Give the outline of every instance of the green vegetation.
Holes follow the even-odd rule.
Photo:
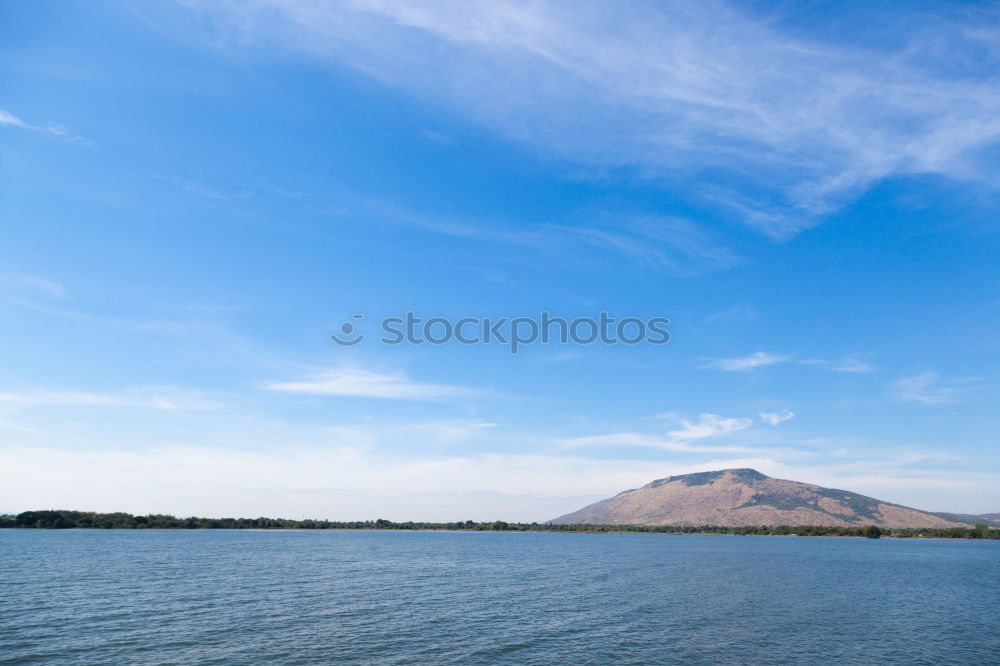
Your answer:
[[[693,486],[706,485],[722,477],[726,471],[711,471],[709,472],[704,472],[687,474],[668,477],[664,482],[669,483],[675,481],[681,481],[686,486]]]
[[[734,469],[730,470],[725,470],[702,472],[671,476],[664,479],[660,479],[652,483],[651,487],[655,488],[669,482],[680,481],[686,486],[695,486],[706,485],[713,482],[730,472],[736,480],[746,483],[765,480],[769,478],[765,475],[752,469]]]
[[[793,495],[783,494],[758,493],[753,496],[751,500],[736,508],[741,508],[753,506],[765,506],[781,510],[793,510],[801,508],[805,508],[811,510],[834,515],[818,506],[816,498],[812,497],[808,499]]]
[[[100,513],[60,510],[27,511],[16,515],[0,515],[0,528],[52,528],[57,529],[80,528],[105,529],[308,529],[331,530],[342,529],[500,531],[545,532],[706,534],[863,537],[1000,539],[1000,530],[983,524],[965,527],[926,529],[912,528],[898,529],[880,528],[874,525],[850,527],[807,526],[753,526],[731,527],[709,526],[669,526],[509,523],[504,521],[484,522],[469,521],[444,523],[412,522],[394,522],[383,519],[364,521],[295,520],[268,518],[181,518],[160,514],[137,516],[126,513]]]
[[[816,496],[806,497],[783,493],[756,493],[752,499],[738,508],[753,506],[766,506],[781,510],[792,510],[803,508],[823,513],[839,519],[851,520],[857,516],[873,520],[877,519],[879,500],[843,490],[815,487]],[[822,508],[817,501],[821,497],[826,497],[835,500],[848,507],[849,511],[845,513],[839,513]]]
[[[851,509],[857,515],[871,519],[875,519],[879,511],[878,507],[881,502],[879,500],[848,491],[828,488],[816,488],[817,494],[839,501]]]

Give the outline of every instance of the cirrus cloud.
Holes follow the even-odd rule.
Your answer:
[[[468,396],[478,392],[473,389],[458,386],[417,382],[402,374],[379,373],[362,369],[342,369],[314,374],[299,381],[276,382],[264,385],[266,389],[279,392],[304,394],[320,396],[334,396],[408,400],[433,400],[450,397]]]
[[[771,425],[776,426],[795,417],[795,413],[788,409],[784,409],[779,412],[761,412],[758,414],[761,420],[762,421]]]
[[[929,20],[883,11],[881,23],[901,23],[897,39],[844,40],[789,27],[792,23],[736,3],[557,3],[396,2],[361,0],[328,3],[259,0],[255,2],[195,5],[216,22],[212,39],[228,35],[233,44],[274,46],[358,70],[379,81],[552,155],[603,168],[627,166],[663,182],[680,174],[699,175],[693,198],[773,237],[784,240],[857,197],[882,178],[929,172],[957,179],[995,182],[994,171],[980,161],[982,151],[1000,139],[1000,88],[992,74],[999,61],[994,34],[979,27],[995,19],[995,11],[942,5]],[[956,52],[979,66],[964,66],[956,77]]]

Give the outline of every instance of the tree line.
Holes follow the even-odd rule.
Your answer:
[[[788,536],[814,536],[927,538],[1000,539],[1000,529],[990,528],[985,524],[965,527],[937,528],[882,528],[872,525],[844,527],[810,525],[796,526],[673,526],[513,523],[499,520],[490,522],[463,521],[455,522],[395,522],[383,519],[362,521],[299,520],[261,517],[257,518],[227,518],[179,517],[163,514],[135,515],[123,512],[102,513],[62,510],[28,511],[14,515],[0,515],[0,528],[93,529],[211,529],[418,530],[623,533],[765,535]]]

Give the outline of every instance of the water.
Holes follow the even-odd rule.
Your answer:
[[[689,663],[813,663],[970,664],[1000,663],[1000,542],[837,539],[772,537],[347,531],[127,531],[0,529],[0,663],[121,664],[322,664],[495,663],[520,664]]]

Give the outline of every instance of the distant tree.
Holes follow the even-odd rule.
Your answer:
[[[46,528],[51,529],[61,529],[73,527],[72,522],[64,517],[62,512],[50,510],[45,510],[41,511],[28,511],[17,515],[15,519],[17,526],[22,527]]]
[[[454,523],[404,522],[398,523],[384,519],[346,522],[308,519],[232,518],[177,517],[161,514],[138,516],[122,512],[100,513],[63,510],[27,511],[16,515],[0,513],[0,528],[49,528],[129,529],[146,528],[169,529],[340,529],[443,530],[588,532],[592,533],[619,532],[672,534],[733,534],[825,536],[928,538],[955,538],[1000,539],[1000,530],[981,523],[971,526],[930,529],[900,528],[880,528],[874,525],[842,527],[809,525],[795,526],[756,526],[628,525],[509,523],[505,521],[481,522],[468,521]]]

